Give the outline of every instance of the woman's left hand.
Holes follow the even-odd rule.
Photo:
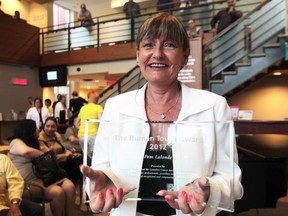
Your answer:
[[[22,216],[21,212],[19,208],[19,205],[17,204],[12,204],[9,211],[7,216]]]
[[[178,191],[174,191],[160,190],[157,194],[157,195],[162,196],[164,196],[167,203],[173,208],[181,210],[184,214],[188,214],[192,212],[197,213],[195,214],[200,214],[204,211],[205,207],[210,195],[210,187],[208,179],[204,177],[200,177],[191,183],[183,187]]]

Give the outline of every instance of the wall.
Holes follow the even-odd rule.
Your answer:
[[[72,75],[91,74],[98,73],[109,72],[109,74],[126,73],[134,67],[137,65],[136,58],[135,59],[123,61],[114,61],[107,63],[98,63],[92,64],[94,63],[89,64],[85,64],[81,65],[82,64],[72,65],[68,66],[68,75]],[[81,70],[79,73],[77,70],[78,66]]]
[[[38,69],[25,66],[15,65],[11,65],[0,63],[0,87],[1,85],[0,98],[1,104],[0,111],[3,115],[3,118],[11,117],[11,109],[14,109],[18,114],[21,110],[25,112],[28,110],[29,106],[27,99],[30,96],[34,97],[41,96],[42,92],[39,82],[38,73]],[[28,86],[18,86],[12,84],[12,78],[22,78],[28,80]]]
[[[288,117],[288,75],[279,76],[275,76],[269,75],[251,85],[232,97],[228,99],[228,105],[238,105],[243,110],[253,110],[253,120],[281,120]]]
[[[41,5],[36,3],[31,3],[29,7],[29,15],[28,22],[32,25],[34,25],[40,28],[43,28],[48,26],[48,6],[50,6],[50,4],[45,4]]]
[[[18,10],[20,13],[20,17],[25,20],[28,21],[29,7],[30,4],[28,2],[16,0],[1,0],[2,4],[1,9],[7,14],[13,16],[15,11]]]
[[[14,15],[14,11],[17,10],[20,12],[20,17],[25,20],[30,24],[36,26],[40,28],[47,27],[48,23],[48,19],[47,6],[49,4],[45,4],[41,5],[36,3],[24,1],[14,0],[1,0],[2,4],[1,8],[5,13],[10,15],[12,16]]]
[[[288,0],[286,0],[286,26],[285,31],[287,35],[288,32],[288,18],[287,20],[288,14]]]

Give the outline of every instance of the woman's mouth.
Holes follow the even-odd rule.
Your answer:
[[[152,68],[163,68],[168,66],[168,65],[160,63],[154,63],[147,65]]]

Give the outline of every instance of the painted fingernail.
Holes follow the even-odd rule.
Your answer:
[[[112,189],[110,189],[112,188],[108,189],[108,193],[109,195],[113,195],[114,194]]]
[[[103,200],[104,198],[102,191],[100,194],[99,192],[99,199]]]
[[[122,196],[123,194],[123,188],[118,188],[117,192],[118,194],[118,195]]]
[[[186,197],[186,192],[185,191],[181,191],[180,194],[180,196],[184,197],[185,195]]]
[[[166,196],[165,195],[165,200],[168,202],[170,202],[170,198]]]
[[[188,198],[188,199],[190,203],[193,199],[194,198],[193,195],[189,195]]]

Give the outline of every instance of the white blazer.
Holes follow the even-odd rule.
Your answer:
[[[139,186],[143,158],[150,130],[148,124],[143,124],[147,119],[145,108],[145,93],[146,85],[138,90],[122,94],[107,100],[95,143],[92,164],[92,169],[102,170],[114,183],[118,187]],[[216,215],[218,209],[214,206],[227,207],[236,199],[240,199],[243,194],[243,189],[241,183],[241,171],[237,164],[238,160],[234,136],[232,147],[224,138],[228,132],[228,128],[224,126],[222,127],[208,127],[205,138],[205,144],[197,146],[196,151],[194,147],[183,145],[178,145],[172,146],[174,180],[174,189],[178,190],[186,184],[191,182],[197,178],[203,176],[207,177],[211,186],[211,192],[207,206],[201,215],[208,216]],[[177,122],[218,121],[227,121],[232,119],[231,112],[224,98],[213,93],[207,91],[189,88],[182,84],[182,107]],[[112,216],[136,216],[137,201],[124,201],[119,207],[109,214]],[[134,190],[126,196],[130,198],[137,198],[138,191]],[[184,136],[191,133],[184,128],[179,132]],[[194,214],[184,214],[177,209],[176,215],[196,215]],[[234,158],[229,160],[229,155],[231,155],[231,148],[234,153]],[[230,176],[234,171],[234,179]],[[234,197],[230,196],[234,193]]]

